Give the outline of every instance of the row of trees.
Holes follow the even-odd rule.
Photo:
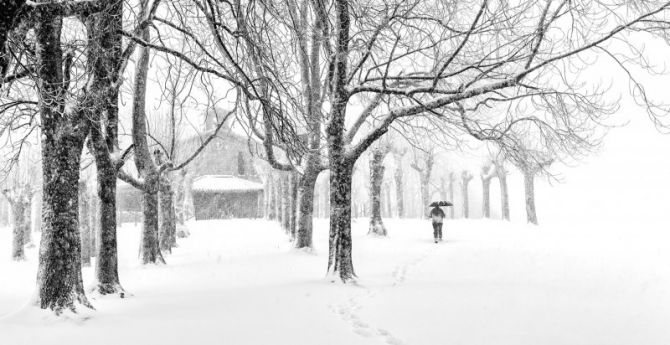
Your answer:
[[[58,312],[75,309],[80,305],[90,307],[82,286],[79,217],[79,186],[82,151],[86,146],[95,158],[100,216],[96,291],[104,294],[121,292],[116,255],[116,181],[119,177],[141,190],[144,196],[143,263],[162,263],[158,226],[158,197],[165,172],[182,170],[202,150],[162,150],[163,158],[152,153],[147,125],[147,84],[151,53],[164,55],[164,64],[186,71],[163,85],[194,85],[196,80],[204,87],[178,99],[222,100],[231,105],[224,118],[235,113],[250,137],[263,143],[262,157],[290,180],[279,183],[293,211],[287,218],[297,248],[311,247],[314,189],[318,173],[328,169],[330,224],[328,271],[346,283],[356,278],[351,254],[352,178],[355,163],[368,149],[385,150],[376,146],[392,129],[405,134],[408,127],[432,139],[458,147],[465,136],[496,143],[507,161],[528,163],[521,169],[531,174],[544,167],[544,156],[562,160],[587,152],[594,142],[594,130],[611,109],[603,90],[574,74],[588,66],[584,59],[597,53],[617,59],[624,53],[609,42],[625,43],[629,32],[665,33],[669,1],[626,2],[593,0],[492,2],[484,0],[434,2],[390,0],[367,2],[339,0],[292,0],[277,2],[192,0],[176,1],[37,1],[6,0],[0,23],[0,75],[3,91],[2,111],[18,121],[40,125],[43,207],[37,305]],[[124,87],[132,89],[131,130],[132,144],[123,148],[119,142],[120,100]],[[125,72],[134,55],[135,74]],[[132,156],[135,169],[124,167]],[[204,137],[201,148],[215,136]]]

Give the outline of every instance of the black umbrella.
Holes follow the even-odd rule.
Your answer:
[[[453,206],[453,204],[451,202],[447,201],[434,201],[429,205],[430,207],[447,206]]]

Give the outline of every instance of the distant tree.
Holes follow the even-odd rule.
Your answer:
[[[499,160],[495,160],[493,163],[495,168],[495,172],[497,177],[499,181],[501,197],[501,201],[502,219],[510,221],[509,195],[507,181],[507,172],[504,161]]]
[[[485,218],[490,218],[490,185],[491,181],[496,175],[495,167],[491,164],[487,164],[483,167],[480,175],[481,177],[483,188],[483,198],[482,203],[483,213],[482,213]]]
[[[383,162],[385,158],[391,149],[389,145],[381,144],[371,149],[370,160],[370,195],[371,215],[368,234],[373,234],[379,236],[387,236],[387,231],[383,223],[381,214],[382,210],[381,189],[384,177],[385,168]]]
[[[469,194],[468,190],[469,182],[473,179],[473,175],[467,171],[463,171],[461,175],[461,187],[462,187],[461,191],[463,202],[463,214],[464,218],[469,218]]]
[[[25,255],[24,248],[27,243],[27,236],[30,236],[30,202],[32,195],[32,191],[29,184],[26,183],[11,189],[3,189],[2,193],[9,204],[12,217],[13,229],[12,260],[19,261],[25,260]]]
[[[91,258],[93,254],[93,241],[92,243],[93,235],[92,228],[90,223],[92,210],[92,205],[88,189],[87,183],[83,178],[79,182],[79,227],[81,239],[81,255],[82,265],[87,266],[91,266]]]
[[[422,204],[421,207],[422,217],[426,215],[426,209],[430,203],[430,198],[431,194],[430,189],[430,182],[434,164],[435,153],[431,150],[423,152],[417,156],[415,156],[413,161],[410,166],[419,173],[421,197]]]
[[[406,216],[405,211],[404,180],[404,175],[403,158],[408,150],[405,148],[400,148],[393,146],[391,151],[395,162],[394,177],[396,197],[397,207],[397,215],[399,218],[403,218]]]

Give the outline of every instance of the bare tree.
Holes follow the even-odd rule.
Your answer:
[[[419,173],[421,190],[422,210],[422,215],[426,216],[425,215],[425,208],[429,206],[431,193],[430,190],[430,181],[433,168],[435,155],[432,150],[424,151],[420,161],[419,157],[415,157],[414,162],[411,163],[411,167]]]
[[[370,157],[370,193],[371,215],[368,234],[373,234],[379,236],[387,236],[387,231],[382,220],[381,210],[382,206],[381,193],[381,189],[384,177],[385,168],[383,162],[386,156],[390,151],[390,145],[384,145],[382,144],[373,148]]]
[[[485,218],[490,218],[490,185],[491,181],[495,176],[495,167],[491,164],[487,164],[483,167],[480,175],[481,177],[483,188],[482,213]]]
[[[473,179],[473,175],[467,171],[463,171],[461,175],[461,190],[463,205],[463,218],[469,218],[469,194],[468,190],[469,182]]]
[[[507,175],[508,173],[504,165],[504,161],[496,160],[492,163],[494,163],[496,175],[499,181],[501,198],[501,202],[502,218],[509,221],[510,219],[509,196],[507,181]]]

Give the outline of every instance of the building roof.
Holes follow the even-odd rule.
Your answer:
[[[260,183],[252,181],[242,178],[229,175],[205,175],[194,179],[192,186],[192,191],[209,192],[238,192],[259,191],[263,191],[263,185]]]

